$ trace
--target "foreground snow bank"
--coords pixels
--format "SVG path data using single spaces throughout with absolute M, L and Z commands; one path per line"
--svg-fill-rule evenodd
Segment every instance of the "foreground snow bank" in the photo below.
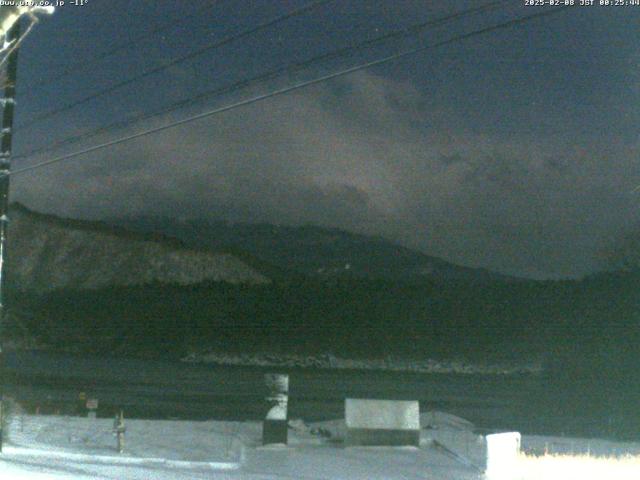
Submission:
M 110 420 L 18 414 L 10 418 L 8 446 L 0 457 L 0 479 L 72 480 L 101 479 L 118 480 L 192 480 L 197 479 L 236 480 L 269 480 L 282 479 L 311 480 L 348 479 L 352 480 L 445 478 L 452 480 L 476 480 L 480 479 L 478 469 L 430 447 L 430 439 L 425 435 L 419 448 L 345 448 L 340 439 L 344 420 L 307 425 L 302 419 L 291 423 L 288 446 L 261 447 L 261 424 L 257 422 L 185 422 L 128 420 L 125 455 L 120 456 L 115 453 L 115 441 L 110 435 Z M 467 437 L 467 450 L 475 448 L 480 438 L 471 432 L 459 432 Z M 441 415 L 430 415 L 429 423 L 437 421 L 440 426 L 451 423 L 451 419 Z M 221 468 L 215 461 L 221 458 L 237 462 L 237 468 Z
M 243 444 L 235 433 L 236 425 L 213 422 L 126 420 L 125 453 L 118 455 L 116 438 L 113 432 L 113 420 L 62 416 L 40 416 L 19 414 L 12 416 L 9 425 L 9 443 L 4 450 L 9 454 L 24 455 L 37 455 L 78 460 L 92 460 L 102 463 L 112 463 L 118 461 L 124 464 L 137 463 L 159 463 L 189 466 L 201 463 L 205 466 L 221 466 L 229 469 L 241 461 Z
M 0 457 L 0 479 L 15 480 L 257 480 L 322 480 L 345 479 L 354 480 L 399 479 L 482 480 L 487 446 L 483 436 L 474 432 L 472 424 L 455 416 L 440 412 L 428 412 L 421 415 L 420 447 L 344 447 L 344 418 L 311 424 L 301 419 L 290 422 L 289 446 L 261 447 L 261 424 L 257 422 L 197 422 L 127 420 L 126 449 L 124 455 L 117 455 L 110 420 L 15 414 L 9 420 L 7 448 Z M 640 478 L 637 460 L 616 462 L 580 458 L 567 460 L 551 455 L 581 452 L 621 456 L 640 452 L 640 445 L 567 438 L 523 436 L 523 466 L 509 478 L 513 480 L 597 479 L 608 478 L 624 480 Z M 531 455 L 543 455 L 548 452 L 547 458 L 530 458 Z
M 552 455 L 548 454 L 541 456 L 520 456 L 518 463 L 522 473 L 518 478 L 522 480 L 536 480 L 540 479 L 551 480 L 562 480 L 575 478 L 582 480 L 600 480 L 608 478 L 618 480 L 638 480 L 640 476 L 640 456 L 606 457 L 596 457 L 589 455 Z
M 213 352 L 199 354 L 193 353 L 182 359 L 186 362 L 197 363 L 208 363 L 222 365 L 283 367 L 371 370 L 396 371 L 422 373 L 446 373 L 484 375 L 507 375 L 541 373 L 542 365 L 534 363 L 518 365 L 494 364 L 480 365 L 457 360 L 443 361 L 430 359 L 420 360 L 410 360 L 392 357 L 388 357 L 381 359 L 349 359 L 337 357 L 331 354 L 326 354 L 314 356 L 306 356 L 294 354 L 272 354 L 266 353 L 244 354 L 234 354 Z

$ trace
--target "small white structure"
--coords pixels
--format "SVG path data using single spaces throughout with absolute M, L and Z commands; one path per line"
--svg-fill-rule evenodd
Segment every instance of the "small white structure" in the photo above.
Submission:
M 518 456 L 520 452 L 521 444 L 521 434 L 517 432 L 508 432 L 506 433 L 492 434 L 486 436 L 487 453 L 486 476 L 489 480 L 504 480 L 513 479 L 517 473 L 518 464 Z
M 346 439 L 346 444 L 352 446 L 372 446 L 377 445 L 400 446 L 410 445 L 419 447 L 420 435 L 419 401 L 374 400 L 368 399 L 345 399 L 345 417 L 347 430 Z

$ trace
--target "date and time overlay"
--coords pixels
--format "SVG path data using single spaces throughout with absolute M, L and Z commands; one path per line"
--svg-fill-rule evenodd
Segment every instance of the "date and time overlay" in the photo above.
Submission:
M 640 7 L 640 0 L 522 0 L 523 6 L 542 7 L 546 6 L 551 7 L 571 6 L 592 7 Z M 25 7 L 45 7 L 50 6 L 54 7 L 73 6 L 84 6 L 90 3 L 91 0 L 0 0 L 0 7 L 4 6 Z
M 546 6 L 554 7 L 569 6 L 594 7 L 640 7 L 640 0 L 522 0 L 525 7 L 526 6 L 535 6 L 539 7 Z

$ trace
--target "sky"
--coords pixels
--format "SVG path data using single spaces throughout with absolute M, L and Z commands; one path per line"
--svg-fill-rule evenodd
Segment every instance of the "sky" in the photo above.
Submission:
M 640 138 L 640 7 L 574 7 L 556 14 L 456 42 L 99 151 L 13 177 L 11 198 L 37 210 L 77 218 L 101 219 L 140 215 L 163 215 L 179 220 L 198 218 L 293 225 L 314 224 L 379 236 L 452 262 L 532 278 L 580 277 L 610 266 L 612 252 L 640 231 Z M 90 0 L 84 6 L 65 5 L 37 25 L 20 49 L 13 167 L 20 168 L 113 139 L 402 51 L 437 42 L 552 7 L 528 8 L 523 0 L 508 1 L 497 8 L 328 61 L 232 92 L 59 148 L 47 148 L 55 142 L 132 116 L 155 112 L 175 102 L 343 47 L 479 5 L 479 1 L 356 0 L 323 2 L 303 13 L 40 121 L 41 115 L 307 4 L 309 0 L 250 1 Z M 103 54 L 121 45 L 127 46 L 112 55 Z M 27 155 L 31 150 L 43 148 L 43 154 Z

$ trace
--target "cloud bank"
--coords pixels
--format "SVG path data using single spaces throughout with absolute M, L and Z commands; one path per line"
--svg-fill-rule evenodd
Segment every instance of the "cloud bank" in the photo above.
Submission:
M 640 195 L 631 193 L 640 178 L 639 144 L 576 136 L 527 134 L 488 129 L 472 122 L 462 109 L 449 107 L 446 99 L 425 92 L 417 84 L 362 72 L 330 84 L 321 85 L 193 123 L 53 167 L 15 177 L 12 196 L 35 209 L 74 217 L 101 218 L 145 214 L 191 217 L 223 218 L 234 221 L 298 224 L 312 223 L 379 235 L 457 263 L 539 278 L 583 275 L 603 266 L 602 249 L 640 225 Z

